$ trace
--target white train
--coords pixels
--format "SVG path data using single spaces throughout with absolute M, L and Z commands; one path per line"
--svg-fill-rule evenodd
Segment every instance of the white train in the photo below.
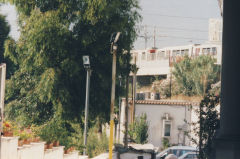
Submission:
M 165 75 L 169 74 L 170 70 L 171 67 L 174 62 L 178 62 L 183 56 L 187 55 L 192 58 L 194 58 L 201 55 L 209 55 L 215 58 L 216 60 L 216 64 L 221 64 L 222 48 L 223 47 L 219 44 L 195 44 L 191 45 L 179 46 L 160 48 L 162 49 L 156 49 L 136 50 L 132 50 L 131 53 L 133 58 L 132 63 L 134 63 L 134 59 L 136 59 L 136 63 L 138 68 L 139 68 L 137 75 L 139 76 L 150 75 Z

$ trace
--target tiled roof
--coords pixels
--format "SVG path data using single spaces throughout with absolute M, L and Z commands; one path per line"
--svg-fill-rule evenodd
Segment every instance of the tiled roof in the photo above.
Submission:
M 189 105 L 197 106 L 201 103 L 198 102 L 184 101 L 165 100 L 135 100 L 135 103 L 138 104 L 144 104 L 159 105 L 171 105 L 186 106 L 191 106 Z M 132 104 L 132 100 L 129 100 L 129 103 Z

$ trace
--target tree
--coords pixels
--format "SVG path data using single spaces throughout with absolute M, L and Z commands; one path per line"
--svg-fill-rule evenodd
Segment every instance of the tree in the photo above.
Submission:
M 5 16 L 1 15 L 0 16 L 0 63 L 1 63 L 5 62 L 4 57 L 4 42 L 7 38 L 10 30 L 10 28 L 8 24 L 5 19 Z
M 8 78 L 13 74 L 16 69 L 15 65 L 13 63 L 9 58 L 4 56 L 5 46 L 6 41 L 10 40 L 12 38 L 8 37 L 9 31 L 10 33 L 10 28 L 7 22 L 6 21 L 6 17 L 2 15 L 0 15 L 0 63 L 5 63 L 7 64 L 7 68 L 6 77 Z
M 17 64 L 19 68 L 7 83 L 6 106 L 8 109 L 8 116 L 13 119 L 16 117 L 21 118 L 23 123 L 28 124 L 34 123 L 39 124 L 43 123 L 52 117 L 56 112 L 61 111 L 63 120 L 76 120 L 82 124 L 82 117 L 84 109 L 85 95 L 85 71 L 82 64 L 82 56 L 86 54 L 90 55 L 91 67 L 93 71 L 91 78 L 90 103 L 90 117 L 93 124 L 97 116 L 103 122 L 109 119 L 109 115 L 111 84 L 111 67 L 112 57 L 109 51 L 110 46 L 109 42 L 110 36 L 113 32 L 121 31 L 121 38 L 119 41 L 117 74 L 129 72 L 130 68 L 126 67 L 125 60 L 131 56 L 121 54 L 123 49 L 130 51 L 133 42 L 136 37 L 136 31 L 135 24 L 141 19 L 137 11 L 139 9 L 137 0 L 71 0 L 55 0 L 51 1 L 41 0 L 35 1 L 21 0 L 16 0 L 12 3 L 15 4 L 20 15 L 20 25 L 21 35 L 19 40 L 15 43 L 8 43 L 7 48 L 13 48 L 8 50 L 7 55 Z
M 149 127 L 148 125 L 147 118 L 146 114 L 142 114 L 141 116 L 136 118 L 133 123 L 130 124 L 129 127 L 128 133 L 130 137 L 130 139 L 134 142 L 138 144 L 143 144 L 147 143 L 148 135 L 148 127 Z
M 175 63 L 174 66 L 173 74 L 175 78 L 177 83 L 179 86 L 182 93 L 189 96 L 196 95 L 204 96 L 207 91 L 211 88 L 211 84 L 213 84 L 220 80 L 220 66 L 219 66 L 215 64 L 215 60 L 212 56 L 202 55 L 194 59 L 192 59 L 187 56 L 181 61 L 179 63 Z

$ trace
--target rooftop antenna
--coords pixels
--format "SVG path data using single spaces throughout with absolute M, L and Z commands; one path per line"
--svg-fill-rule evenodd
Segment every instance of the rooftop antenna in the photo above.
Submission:
M 222 17 L 223 15 L 223 0 L 218 0 L 218 4 L 220 9 L 220 13 Z

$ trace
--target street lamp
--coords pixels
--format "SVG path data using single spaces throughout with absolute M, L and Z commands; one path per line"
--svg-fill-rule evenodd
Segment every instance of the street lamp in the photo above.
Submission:
M 90 63 L 89 56 L 83 56 L 83 62 L 84 68 L 85 68 L 87 72 L 86 87 L 86 92 L 85 107 L 85 116 L 84 131 L 84 150 L 83 154 L 86 155 L 86 151 L 87 139 L 87 135 L 88 121 L 88 117 L 89 97 L 90 80 L 91 71 L 90 67 Z
M 117 43 L 119 39 L 121 33 L 119 32 L 115 33 L 114 32 L 111 36 L 110 42 L 111 44 L 111 51 L 110 49 L 111 54 L 113 54 L 112 72 L 112 82 L 111 97 L 110 114 L 110 132 L 109 149 L 109 159 L 112 159 L 112 153 L 113 139 L 113 135 L 114 119 L 114 109 L 115 95 L 115 91 L 116 75 L 116 61 L 117 47 Z

